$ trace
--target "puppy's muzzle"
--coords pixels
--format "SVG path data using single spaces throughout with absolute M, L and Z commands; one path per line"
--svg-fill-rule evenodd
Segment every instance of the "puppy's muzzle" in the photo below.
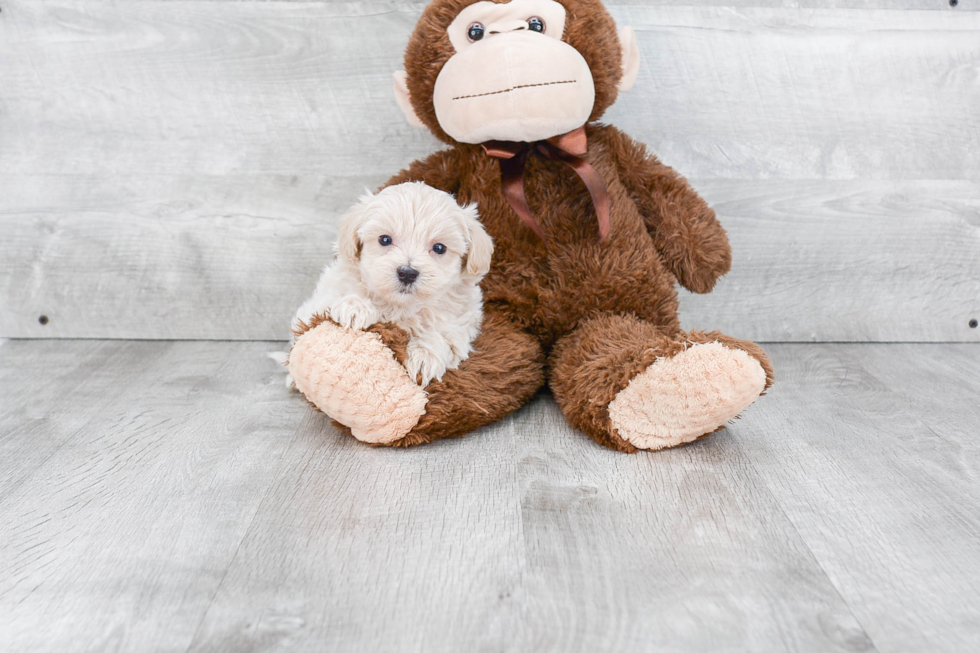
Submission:
M 417 279 L 419 275 L 419 271 L 414 268 L 407 266 L 402 266 L 397 269 L 397 277 L 402 284 L 409 285 L 413 284 Z

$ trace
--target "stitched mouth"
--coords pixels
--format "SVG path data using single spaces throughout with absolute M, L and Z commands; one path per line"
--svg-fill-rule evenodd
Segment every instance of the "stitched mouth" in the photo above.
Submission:
M 457 100 L 481 97 L 506 93 L 525 88 L 539 87 L 566 84 L 571 84 L 576 82 L 576 80 L 563 80 L 559 81 L 518 85 L 505 89 L 484 93 L 460 96 L 452 98 L 454 101 Z

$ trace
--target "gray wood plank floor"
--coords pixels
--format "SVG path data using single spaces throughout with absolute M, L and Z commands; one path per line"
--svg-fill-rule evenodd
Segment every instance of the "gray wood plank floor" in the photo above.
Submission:
M 282 385 L 282 372 L 262 355 L 278 342 L 19 341 L 0 344 L 0 650 L 315 651 L 967 651 L 980 649 L 980 345 L 769 345 L 780 380 L 771 393 L 727 429 L 697 444 L 658 454 L 621 455 L 602 449 L 566 425 L 546 392 L 508 419 L 461 440 L 404 451 L 368 448 L 342 436 Z

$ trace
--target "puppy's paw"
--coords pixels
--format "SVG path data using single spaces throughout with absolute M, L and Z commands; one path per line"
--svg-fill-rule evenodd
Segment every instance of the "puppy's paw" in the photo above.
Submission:
M 358 330 L 363 330 L 381 319 L 380 313 L 374 305 L 366 298 L 356 295 L 347 295 L 330 307 L 330 317 L 342 327 Z
M 450 370 L 458 368 L 460 364 L 468 358 L 472 352 L 472 347 L 469 341 L 464 342 L 461 344 L 450 341 L 451 357 L 447 366 L 447 370 Z
M 418 341 L 414 340 L 408 344 L 405 366 L 411 378 L 416 379 L 421 387 L 425 387 L 433 380 L 441 380 L 447 369 L 447 364 L 451 356 L 448 351 L 444 352 L 434 351 Z
M 316 294 L 310 298 L 301 306 L 297 310 L 292 320 L 291 327 L 293 334 L 292 342 L 295 342 L 295 334 L 306 330 L 317 314 L 329 316 L 330 310 L 330 303 L 322 296 Z

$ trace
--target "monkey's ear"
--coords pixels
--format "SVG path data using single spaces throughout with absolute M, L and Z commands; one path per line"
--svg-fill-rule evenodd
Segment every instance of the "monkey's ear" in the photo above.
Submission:
M 479 220 L 479 216 L 476 204 L 470 204 L 462 209 L 464 226 L 468 235 L 469 246 L 464 261 L 464 272 L 467 277 L 481 278 L 488 273 L 494 248 L 492 239 L 487 233 Z
M 410 101 L 410 96 L 407 84 L 407 73 L 404 71 L 398 71 L 393 74 L 393 83 L 395 99 L 405 116 L 408 123 L 414 127 L 421 128 L 425 127 L 424 123 L 419 119 Z
M 635 34 L 632 28 L 628 26 L 619 30 L 619 38 L 622 54 L 622 64 L 623 74 L 619 83 L 618 89 L 621 91 L 627 91 L 631 89 L 636 80 L 638 72 L 640 60 Z
M 348 263 L 356 264 L 360 257 L 362 244 L 358 236 L 357 231 L 363 223 L 366 215 L 366 205 L 373 197 L 369 192 L 360 198 L 359 202 L 342 217 L 338 230 L 338 237 L 336 247 L 336 252 L 339 259 Z

